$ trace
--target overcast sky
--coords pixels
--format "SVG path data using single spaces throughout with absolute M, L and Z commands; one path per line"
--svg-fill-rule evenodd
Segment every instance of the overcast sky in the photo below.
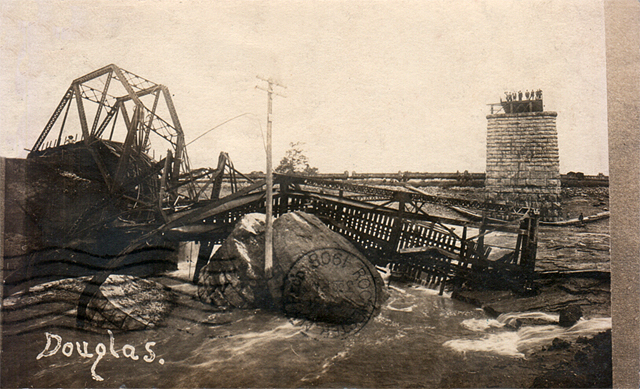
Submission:
M 228 1 L 224 2 L 162 1 L 49 1 L 1 0 L 0 5 L 0 91 L 0 156 L 24 157 L 37 138 L 73 79 L 111 63 L 170 88 L 187 141 L 235 116 L 249 113 L 216 129 L 188 147 L 193 167 L 216 165 L 218 152 L 227 150 L 239 171 L 264 170 L 265 153 L 262 132 L 266 131 L 266 92 L 254 87 L 260 83 L 256 75 L 274 78 L 286 86 L 285 97 L 274 97 L 274 159 L 277 164 L 290 142 L 304 142 L 307 157 L 322 172 L 378 172 L 421 171 L 430 172 L 485 171 L 487 103 L 498 102 L 505 90 L 543 89 L 545 109 L 557 112 L 561 172 L 608 173 L 606 87 L 603 6 L 602 1 L 469 1 Z

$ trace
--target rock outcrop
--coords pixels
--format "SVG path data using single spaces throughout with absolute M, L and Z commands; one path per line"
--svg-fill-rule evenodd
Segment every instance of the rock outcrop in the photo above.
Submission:
M 282 304 L 283 308 L 288 315 L 329 322 L 350 323 L 364 321 L 380 309 L 382 303 L 387 297 L 384 282 L 374 266 L 344 237 L 332 231 L 315 216 L 301 212 L 284 214 L 274 222 L 274 267 L 273 278 L 269 284 L 272 297 L 278 304 Z
M 559 325 L 565 327 L 570 327 L 577 323 L 579 319 L 583 316 L 582 310 L 580 306 L 576 304 L 567 307 L 559 312 Z
M 173 292 L 158 282 L 128 275 L 120 275 L 112 274 L 105 281 L 87 306 L 86 317 L 89 330 L 99 330 L 102 334 L 104 329 L 108 329 L 128 331 L 155 327 L 159 325 L 171 311 L 175 297 Z M 5 314 L 5 320 L 25 319 L 21 314 L 33 306 L 41 306 L 43 310 L 39 314 L 55 307 L 50 313 L 71 312 L 68 316 L 63 314 L 62 318 L 75 317 L 79 297 L 89 281 L 89 277 L 62 279 L 38 285 L 24 291 L 8 297 L 3 302 L 4 306 L 12 309 Z

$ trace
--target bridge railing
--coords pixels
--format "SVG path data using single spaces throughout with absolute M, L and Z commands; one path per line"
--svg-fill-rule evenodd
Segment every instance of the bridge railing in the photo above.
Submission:
M 470 273 L 481 274 L 504 270 L 519 273 L 532 273 L 535 260 L 535 228 L 530 224 L 516 228 L 511 227 L 510 232 L 517 234 L 517 242 L 511 251 L 497 260 L 488 260 L 492 246 L 484 243 L 484 237 L 489 232 L 480 227 L 478 235 L 467 238 L 467 225 L 462 222 L 462 235 L 458 235 L 452 227 L 434 217 L 420 215 L 369 203 L 355 201 L 351 199 L 314 192 L 294 191 L 279 192 L 274 193 L 273 208 L 275 216 L 294 211 L 302 211 L 313 214 L 326 223 L 329 228 L 350 240 L 375 264 L 383 266 L 391 264 L 393 268 L 414 275 L 435 274 L 439 283 L 444 283 L 454 275 Z M 200 231 L 207 231 L 208 240 L 220 244 L 242 216 L 252 212 L 265 212 L 265 198 L 258 193 L 238 205 L 203 220 Z

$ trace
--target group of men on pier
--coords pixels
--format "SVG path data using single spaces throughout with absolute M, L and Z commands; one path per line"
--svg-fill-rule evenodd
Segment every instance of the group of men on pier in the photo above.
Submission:
M 524 96 L 526 100 L 538 100 L 542 99 L 542 90 L 538 88 L 537 92 L 532 89 L 531 91 L 525 90 Z M 521 90 L 517 92 L 504 92 L 506 96 L 506 101 L 523 101 L 523 93 Z

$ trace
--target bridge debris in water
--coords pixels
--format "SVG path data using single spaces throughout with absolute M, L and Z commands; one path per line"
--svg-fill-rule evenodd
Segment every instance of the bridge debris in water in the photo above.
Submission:
M 51 193 L 48 211 L 35 219 L 57 220 L 42 230 L 40 246 L 88 253 L 90 265 L 73 276 L 90 274 L 94 277 L 79 300 L 84 307 L 111 273 L 125 272 L 131 257 L 158 248 L 174 253 L 181 242 L 200 242 L 200 257 L 208 259 L 214 246 L 223 242 L 243 215 L 266 210 L 264 180 L 253 180 L 237 171 L 226 153 L 220 153 L 217 168 L 191 169 L 181 124 L 167 88 L 113 65 L 108 65 L 73 81 L 28 155 L 28 163 L 38 167 L 26 173 L 28 182 L 31 174 L 47 176 L 60 181 L 63 185 L 44 187 L 39 199 Z M 346 238 L 374 265 L 389 268 L 394 275 L 439 288 L 441 292 L 446 288 L 461 283 L 490 283 L 525 291 L 533 287 L 537 242 L 538 210 L 452 197 L 431 195 L 406 183 L 394 188 L 356 184 L 348 179 L 275 175 L 273 206 L 274 217 L 299 210 L 314 215 L 330 229 Z M 479 220 L 438 216 L 428 212 L 429 204 L 444 207 L 457 207 L 493 215 Z M 17 271 L 8 286 L 20 284 L 29 272 Z M 140 272 L 147 274 L 165 270 L 152 266 Z M 78 317 L 81 324 L 85 310 L 78 308 Z M 307 255 L 313 248 L 306 253 L 301 247 L 298 254 Z

